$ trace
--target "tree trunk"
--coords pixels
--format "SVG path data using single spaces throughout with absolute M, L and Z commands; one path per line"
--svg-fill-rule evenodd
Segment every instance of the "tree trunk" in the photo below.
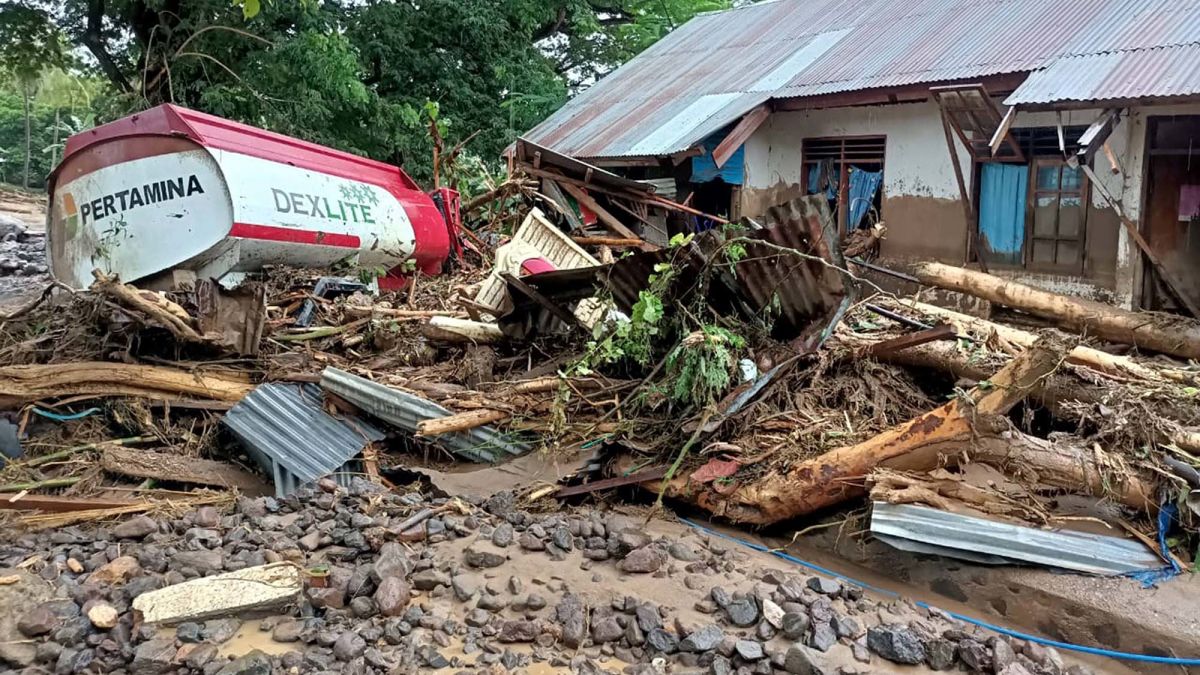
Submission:
M 52 168 L 58 165 L 58 158 L 59 146 L 58 148 L 61 119 L 61 111 L 56 105 L 55 112 L 55 118 L 53 132 L 51 164 Z
M 30 185 L 31 159 L 31 151 L 32 147 L 31 134 L 31 121 L 30 86 L 28 82 L 22 80 L 21 85 L 23 103 L 25 144 L 24 155 L 23 180 L 23 187 L 28 189 Z
M 716 514 L 744 523 L 769 524 L 811 513 L 866 494 L 864 479 L 877 465 L 914 470 L 933 470 L 946 458 L 951 458 L 973 447 L 976 436 L 976 420 L 1003 415 L 1024 398 L 1037 383 L 1057 368 L 1067 350 L 1064 345 L 1043 339 L 990 378 L 989 386 L 972 390 L 968 400 L 956 400 L 856 445 L 839 448 L 812 459 L 799 462 L 786 471 L 768 473 L 756 481 L 738 488 L 732 494 L 724 495 L 700 486 L 689 485 L 686 477 L 675 478 L 666 484 L 666 495 L 691 500 Z
M 134 396 L 167 400 L 183 397 L 237 402 L 254 388 L 245 378 L 227 373 L 203 373 L 166 367 L 100 362 L 77 362 L 65 364 L 0 366 L 0 409 L 8 409 L 47 398 L 83 395 L 110 396 Z
M 914 274 L 922 283 L 967 294 L 1051 320 L 1063 327 L 1084 335 L 1094 335 L 1109 341 L 1127 344 L 1188 359 L 1200 358 L 1200 321 L 1169 315 L 1128 311 L 1097 302 L 1064 296 L 968 269 L 936 263 L 922 263 L 915 266 Z

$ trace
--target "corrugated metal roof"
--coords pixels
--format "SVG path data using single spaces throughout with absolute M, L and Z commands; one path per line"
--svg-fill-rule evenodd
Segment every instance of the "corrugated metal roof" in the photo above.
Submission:
M 364 412 L 407 431 L 415 433 L 419 422 L 453 415 L 450 410 L 419 396 L 383 385 L 332 367 L 328 367 L 322 373 L 321 382 L 322 387 L 356 406 Z M 495 462 L 504 455 L 522 455 L 530 449 L 527 444 L 517 441 L 509 434 L 503 434 L 490 425 L 461 432 L 441 435 L 432 440 L 451 452 L 478 462 Z
M 347 484 L 353 474 L 360 472 L 357 467 L 349 465 L 369 442 L 381 440 L 384 436 L 380 431 L 356 418 L 337 419 L 322 409 L 323 394 L 317 386 L 310 384 L 267 383 L 259 386 L 230 409 L 222 420 L 239 440 L 251 456 L 275 481 L 277 497 L 289 494 L 301 486 L 331 474 L 342 484 Z
M 1200 94 L 1200 44 L 1125 51 L 1059 59 L 1043 70 L 1035 72 L 1005 100 L 1006 105 L 1046 104 L 1063 101 L 1098 101 L 1152 97 L 1188 96 Z
M 575 157 L 660 156 L 686 150 L 769 98 L 797 97 L 1035 71 L 1066 57 L 1196 43 L 1200 34 L 1200 2 L 1191 0 L 786 0 L 777 0 L 695 17 L 575 98 L 527 134 L 525 138 Z
M 873 502 L 870 531 L 886 543 L 908 551 L 941 555 L 987 564 L 1031 563 L 1099 575 L 1120 575 L 1160 569 L 1165 565 L 1162 559 L 1140 542 L 1119 537 L 1064 530 L 1052 531 L 944 511 L 923 506 Z

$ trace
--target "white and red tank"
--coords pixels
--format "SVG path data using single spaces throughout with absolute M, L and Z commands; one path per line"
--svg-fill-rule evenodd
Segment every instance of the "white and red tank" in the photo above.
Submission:
M 172 270 L 191 270 L 199 277 L 218 279 L 229 273 L 255 271 L 267 263 L 319 268 L 344 261 L 368 270 L 390 270 L 381 286 L 398 286 L 407 271 L 439 274 L 453 246 L 457 250 L 457 195 L 448 189 L 437 192 L 450 218 L 398 167 L 187 109 L 167 104 L 74 135 L 67 142 L 63 159 L 50 178 L 50 208 L 47 225 L 50 269 L 57 280 L 79 289 L 90 285 L 96 268 L 130 283 Z

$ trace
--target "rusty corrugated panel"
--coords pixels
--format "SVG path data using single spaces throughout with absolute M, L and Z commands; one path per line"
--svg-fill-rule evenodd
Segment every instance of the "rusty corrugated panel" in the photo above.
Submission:
M 1163 98 L 1200 95 L 1200 44 L 1193 45 L 1135 50 L 1060 59 L 1045 69 L 1034 73 L 1004 102 L 1008 105 L 1046 104 L 1062 101 L 1099 101 L 1123 99 Z
M 807 196 L 770 209 L 766 217 L 767 227 L 731 235 L 752 240 L 744 243 L 747 255 L 735 265 L 735 273 L 713 274 L 704 299 L 717 311 L 737 313 L 750 320 L 761 320 L 778 340 L 802 339 L 803 346 L 811 348 L 820 344 L 840 318 L 850 294 L 838 269 L 844 267 L 827 202 L 820 196 Z M 699 234 L 689 246 L 630 255 L 607 267 L 595 268 L 600 281 L 611 290 L 616 306 L 629 313 L 658 263 L 670 260 L 683 283 L 676 284 L 666 302 L 686 302 L 698 289 L 696 283 L 685 283 L 711 271 L 709 264 L 710 254 L 720 248 L 728 236 L 718 229 Z
M 1195 43 L 1200 32 L 1200 4 L 1191 0 L 915 0 L 776 0 L 696 17 L 587 90 L 525 136 L 531 140 L 574 157 L 613 157 L 669 154 L 687 149 L 768 99 L 799 97 L 1037 71 L 1063 58 Z M 1145 87 L 1156 96 L 1155 83 L 1178 88 L 1165 70 Z

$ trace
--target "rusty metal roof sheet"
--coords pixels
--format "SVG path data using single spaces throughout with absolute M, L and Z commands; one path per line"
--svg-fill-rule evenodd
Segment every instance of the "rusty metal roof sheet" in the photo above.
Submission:
M 1038 71 L 1063 58 L 1197 43 L 1200 35 L 1200 3 L 1193 0 L 884 0 L 777 0 L 695 17 L 575 98 L 525 136 L 530 140 L 575 157 L 660 156 L 686 150 L 766 100 Z
M 1200 95 L 1200 44 L 1186 45 L 1097 54 L 1059 59 L 1043 70 L 1035 72 L 1005 100 L 1005 104 L 1012 106 L 1047 104 L 1064 101 L 1099 101 Z

